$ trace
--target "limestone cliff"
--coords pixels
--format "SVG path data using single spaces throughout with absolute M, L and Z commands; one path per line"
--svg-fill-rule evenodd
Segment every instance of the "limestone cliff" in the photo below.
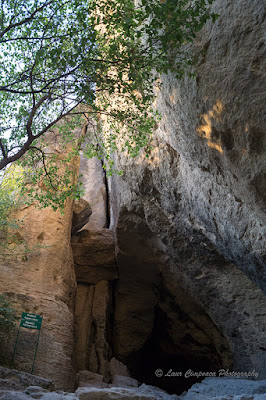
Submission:
M 157 94 L 156 107 L 163 117 L 154 133 L 153 149 L 148 160 L 142 157 L 135 161 L 117 154 L 117 166 L 125 171 L 123 177 L 113 177 L 110 181 L 113 224 L 117 236 L 119 281 L 115 294 L 114 345 L 115 356 L 128 363 L 133 373 L 138 374 L 137 365 L 143 364 L 148 376 L 152 376 L 152 367 L 144 362 L 149 356 L 159 368 L 181 368 L 185 361 L 185 367 L 217 369 L 233 364 L 234 368 L 242 370 L 257 369 L 260 378 L 266 377 L 265 330 L 266 297 L 265 194 L 266 139 L 265 124 L 265 44 L 262 39 L 265 28 L 265 0 L 247 1 L 216 0 L 212 9 L 221 15 L 215 24 L 208 23 L 198 36 L 191 50 L 199 59 L 196 69 L 197 79 L 185 78 L 179 83 L 170 74 L 161 77 L 162 87 Z M 153 384 L 159 385 L 160 379 L 153 378 Z

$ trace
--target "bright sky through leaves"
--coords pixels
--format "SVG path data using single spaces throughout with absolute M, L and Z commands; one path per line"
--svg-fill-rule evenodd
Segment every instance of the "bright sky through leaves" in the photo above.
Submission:
M 106 118 L 110 128 L 103 138 L 100 131 L 90 130 L 90 145 L 87 151 L 89 157 L 97 156 L 103 159 L 112 171 L 112 155 L 120 142 L 120 148 L 131 156 L 136 156 L 142 148 L 147 148 L 156 119 L 152 107 L 154 96 L 155 69 L 158 73 L 172 72 L 178 77 L 182 77 L 185 71 L 189 69 L 192 61 L 182 44 L 193 41 L 196 34 L 204 25 L 209 18 L 216 19 L 215 15 L 209 15 L 209 7 L 213 0 L 169 0 L 162 2 L 155 0 L 142 0 L 137 6 L 130 0 L 0 0 L 0 170 L 28 153 L 30 160 L 35 160 L 39 153 L 39 160 L 44 160 L 46 155 L 39 141 L 56 123 L 69 114 L 75 115 L 86 107 L 87 113 L 84 117 L 90 122 L 102 115 Z M 62 130 L 62 137 L 69 137 L 69 129 Z M 73 146 L 77 145 L 73 138 Z

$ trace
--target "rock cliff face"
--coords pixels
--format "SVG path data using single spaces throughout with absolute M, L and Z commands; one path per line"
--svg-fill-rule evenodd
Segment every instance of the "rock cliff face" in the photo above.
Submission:
M 134 161 L 122 155 L 116 155 L 117 168 L 125 171 L 124 176 L 114 176 L 107 183 L 99 161 L 80 159 L 85 189 L 84 199 L 74 209 L 71 250 L 70 237 L 73 206 L 68 203 L 64 216 L 47 210 L 36 210 L 33 206 L 20 210 L 26 224 L 20 233 L 23 240 L 46 243 L 38 255 L 31 255 L 26 259 L 1 262 L 0 293 L 6 292 L 18 310 L 43 314 L 44 320 L 35 372 L 55 381 L 56 386 L 66 389 L 73 387 L 75 368 L 79 375 L 80 386 L 94 386 L 94 389 L 83 388 L 70 398 L 128 398 L 139 396 L 138 381 L 164 388 L 170 393 L 180 394 L 197 380 L 197 373 L 211 373 L 219 377 L 229 371 L 241 371 L 259 379 L 266 378 L 265 316 L 266 312 L 265 180 L 266 174 L 265 91 L 265 45 L 262 40 L 265 29 L 265 0 L 216 0 L 212 9 L 221 15 L 215 24 L 208 23 L 198 36 L 191 50 L 198 58 L 195 80 L 185 78 L 179 83 L 170 75 L 160 77 L 163 85 L 154 104 L 163 116 L 153 137 L 153 149 L 148 159 L 143 156 Z M 16 361 L 19 368 L 29 372 L 33 356 L 28 355 L 34 338 L 24 333 Z M 199 394 L 197 385 L 188 396 L 192 399 Z M 160 398 L 157 394 L 143 394 L 144 398 Z M 109 389 L 116 385 L 132 387 L 125 389 Z M 206 390 L 213 394 L 212 386 Z
M 107 229 L 101 229 L 103 230 L 91 231 L 84 230 L 72 238 L 72 244 L 77 282 L 77 291 L 75 309 L 75 357 L 77 370 L 88 370 L 103 375 L 107 382 L 110 377 L 109 368 L 109 362 L 111 358 L 111 349 L 110 347 L 111 337 L 112 293 L 111 282 L 117 279 L 116 263 L 115 256 L 115 245 L 113 232 Z
M 212 9 L 221 15 L 215 24 L 209 23 L 198 36 L 192 50 L 199 60 L 196 70 L 197 78 L 178 82 L 170 75 L 162 76 L 162 89 L 157 94 L 156 106 L 163 117 L 154 135 L 153 149 L 148 160 L 143 157 L 133 161 L 121 155 L 116 156 L 118 167 L 125 170 L 124 176 L 110 179 L 113 226 L 117 234 L 119 280 L 115 293 L 114 341 L 114 355 L 128 365 L 133 375 L 138 376 L 139 364 L 144 366 L 140 373 L 152 376 L 155 368 L 183 368 L 216 370 L 229 367 L 244 371 L 256 369 L 260 378 L 266 377 L 265 327 L 266 299 L 265 192 L 266 141 L 265 122 L 265 44 L 262 37 L 265 30 L 265 1 L 244 1 L 216 0 Z M 151 383 L 158 385 L 163 381 L 155 377 Z
M 63 216 L 60 211 L 54 212 L 51 208 L 39 209 L 33 204 L 29 206 L 22 206 L 16 214 L 16 218 L 24 221 L 18 233 L 21 244 L 25 243 L 30 246 L 40 245 L 40 249 L 36 246 L 34 251 L 22 257 L 17 258 L 14 254 L 7 258 L 1 258 L 0 265 L 0 293 L 5 293 L 20 317 L 22 311 L 42 315 L 43 319 L 34 373 L 54 380 L 56 387 L 67 389 L 73 388 L 75 379 L 73 351 L 74 341 L 74 301 L 76 289 L 76 281 L 73 258 L 70 240 L 73 209 L 71 201 L 67 201 Z M 27 372 L 31 372 L 38 332 L 22 328 L 20 331 L 14 363 L 14 367 Z M 17 331 L 15 329 L 8 344 L 4 341 L 0 341 L 0 351 L 5 353 L 7 361 L 11 361 Z M 61 151 L 57 144 L 56 135 L 50 139 L 52 148 Z M 79 162 L 77 158 L 73 164 L 73 169 L 77 174 L 79 166 Z
M 108 220 L 107 200 L 108 196 L 104 174 L 101 163 L 98 159 L 86 159 L 81 153 L 80 162 L 80 171 L 84 188 L 84 199 L 90 203 L 92 214 L 87 224 L 85 224 L 79 232 L 72 236 L 72 246 L 77 284 L 77 291 L 75 305 L 75 362 L 77 371 L 87 370 L 100 375 L 108 382 L 110 378 L 110 372 L 109 362 L 112 357 L 111 342 L 112 297 L 112 283 L 118 278 L 116 266 L 114 233 L 107 228 Z
M 73 312 L 76 281 L 75 280 L 73 260 L 70 243 L 70 237 L 72 208 L 69 204 L 63 217 L 59 212 L 48 210 L 39 210 L 31 206 L 21 211 L 24 221 L 24 226 L 20 234 L 27 243 L 32 243 L 45 241 L 46 247 L 22 260 L 1 261 L 0 293 L 7 293 L 11 304 L 17 309 L 20 315 L 22 311 L 43 315 L 43 320 L 35 368 L 35 373 L 45 377 L 49 377 L 55 380 L 55 384 L 60 387 L 69 388 L 73 387 L 74 380 L 73 359 Z M 36 332 L 21 329 L 15 360 L 15 367 L 30 373 L 34 356 L 35 346 L 37 339 Z M 11 360 L 13 347 L 9 347 L 7 358 Z

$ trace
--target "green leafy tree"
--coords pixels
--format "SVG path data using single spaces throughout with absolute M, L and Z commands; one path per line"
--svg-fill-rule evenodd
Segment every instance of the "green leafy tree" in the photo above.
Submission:
M 111 153 L 119 147 L 131 156 L 137 155 L 141 148 L 147 147 L 156 118 L 152 108 L 154 97 L 155 71 L 159 73 L 171 71 L 179 78 L 190 66 L 193 61 L 182 45 L 191 41 L 209 18 L 215 20 L 216 15 L 210 14 L 209 7 L 213 0 L 140 0 L 137 5 L 131 0 L 1 0 L 0 17 L 0 170 L 24 156 L 22 162 L 42 166 L 42 172 L 37 168 L 33 169 L 41 179 L 46 179 L 46 187 L 50 186 L 50 195 L 58 191 L 55 163 L 54 159 L 47 157 L 47 149 L 41 140 L 62 119 L 71 116 L 71 121 L 80 124 L 85 121 L 89 128 L 90 140 L 86 152 L 89 157 L 96 156 L 106 160 L 111 172 L 113 167 Z M 60 124 L 62 140 L 72 141 L 74 153 L 81 147 L 80 137 L 70 137 L 69 118 L 67 124 Z M 96 121 L 99 115 L 106 118 L 111 130 L 102 134 Z M 60 188 L 70 186 L 74 182 L 68 178 L 63 183 L 61 178 Z M 78 185 L 74 191 L 74 197 L 81 193 Z M 65 197 L 71 193 L 65 189 Z M 64 200 L 64 196 L 53 203 Z
M 7 234 L 8 228 L 17 228 L 19 225 L 19 221 L 15 221 L 9 222 L 9 217 L 11 210 L 15 208 L 19 203 L 19 196 L 21 184 L 23 176 L 23 171 L 20 167 L 12 168 L 2 174 L 0 184 L 0 236 L 2 240 Z
M 18 231 L 22 226 L 23 222 L 11 215 L 22 204 L 22 198 L 20 195 L 22 186 L 24 179 L 23 180 L 24 171 L 19 167 L 12 166 L 4 173 L 2 173 L 0 184 L 0 258 L 7 257 L 11 254 L 15 255 L 14 248 L 21 244 L 21 239 L 19 238 Z M 20 245 L 19 251 L 21 251 L 21 247 Z

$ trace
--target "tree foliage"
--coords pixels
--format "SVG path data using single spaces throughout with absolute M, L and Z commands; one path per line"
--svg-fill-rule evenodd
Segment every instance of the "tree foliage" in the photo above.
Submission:
M 48 204 L 56 209 L 60 206 L 63 208 L 65 198 L 65 194 L 63 190 L 60 191 L 56 198 L 50 201 L 51 191 L 38 191 L 35 186 L 33 191 L 32 185 L 33 177 L 30 181 L 30 185 L 27 184 L 27 176 L 32 172 L 26 170 L 20 166 L 14 164 L 4 171 L 2 171 L 0 182 L 0 261 L 26 261 L 29 255 L 47 247 L 46 245 L 36 240 L 27 241 L 24 236 L 25 221 L 21 215 L 20 211 L 22 207 L 27 207 L 35 199 L 40 201 L 40 206 L 45 208 Z M 67 190 L 71 190 L 73 185 L 68 186 Z M 38 174 L 34 179 L 38 180 Z M 58 174 L 57 180 L 61 174 Z M 64 176 L 65 181 L 68 178 Z M 30 193 L 32 189 L 33 194 Z
M 82 115 L 89 127 L 90 143 L 86 152 L 89 157 L 97 156 L 105 159 L 112 169 L 112 153 L 117 147 L 120 140 L 122 150 L 126 150 L 132 157 L 138 154 L 140 149 L 148 145 L 156 118 L 152 108 L 154 93 L 153 88 L 157 73 L 173 72 L 177 77 L 181 77 L 193 61 L 182 45 L 191 41 L 209 18 L 215 20 L 216 15 L 210 14 L 209 7 L 213 0 L 140 0 L 137 5 L 131 0 L 1 0 L 0 21 L 0 169 L 21 158 L 25 153 L 29 154 L 27 162 L 33 159 L 44 167 L 45 149 L 40 143 L 40 139 L 65 117 L 70 115 L 77 119 Z M 108 135 L 102 136 L 94 122 L 100 114 L 108 119 L 111 129 Z M 78 149 L 81 144 L 80 138 L 71 138 L 74 148 Z M 70 129 L 62 130 L 62 138 L 69 138 Z M 51 170 L 50 177 L 56 172 Z
M 0 331 L 3 332 L 9 332 L 15 325 L 17 318 L 16 312 L 14 308 L 12 308 L 8 299 L 4 294 L 0 294 Z
M 17 251 L 14 251 L 16 247 L 22 243 L 18 235 L 18 230 L 22 227 L 23 221 L 11 216 L 12 212 L 14 213 L 17 208 L 21 205 L 22 199 L 20 195 L 22 186 L 24 179 L 24 173 L 22 168 L 11 166 L 4 174 L 2 173 L 0 185 L 0 259 L 8 257 L 11 254 L 16 255 Z M 19 251 L 21 251 L 21 246 L 19 246 Z
M 18 204 L 18 198 L 20 191 L 20 186 L 21 180 L 23 176 L 23 171 L 19 168 L 11 168 L 4 174 L 2 174 L 0 185 L 0 237 L 2 240 L 6 237 L 8 230 L 13 229 L 17 229 L 21 223 L 17 220 L 12 219 L 11 222 L 9 218 L 11 210 Z

